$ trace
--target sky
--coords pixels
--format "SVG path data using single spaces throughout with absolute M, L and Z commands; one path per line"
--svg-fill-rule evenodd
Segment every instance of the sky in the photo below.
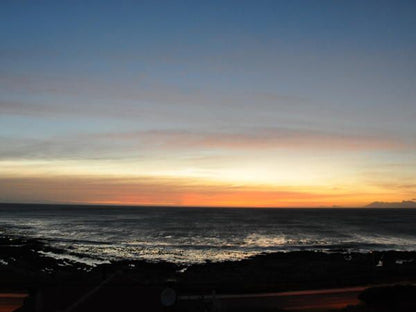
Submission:
M 69 203 L 144 205 L 289 207 L 357 207 L 376 201 L 414 200 L 416 196 L 416 1 L 317 1 L 4 1 L 0 2 L 0 202 Z

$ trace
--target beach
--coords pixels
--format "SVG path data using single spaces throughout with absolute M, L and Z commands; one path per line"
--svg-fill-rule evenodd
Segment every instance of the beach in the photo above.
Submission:
M 126 292 L 136 290 L 141 293 L 149 293 L 146 298 L 154 297 L 153 303 L 157 302 L 161 291 L 167 287 L 173 288 L 182 302 L 177 302 L 176 309 L 186 310 L 192 303 L 185 304 L 187 296 L 216 296 L 257 294 L 257 299 L 240 299 L 229 297 L 227 301 L 230 307 L 247 300 L 252 303 L 259 304 L 259 294 L 297 292 L 301 291 L 341 289 L 338 293 L 348 294 L 351 287 L 357 287 L 355 297 L 345 301 L 346 303 L 357 302 L 356 297 L 360 291 L 370 286 L 380 285 L 407 284 L 416 282 L 416 252 L 405 252 L 391 251 L 367 253 L 346 253 L 340 252 L 328 253 L 307 251 L 269 254 L 260 255 L 239 261 L 210 262 L 188 265 L 178 264 L 161 261 L 153 263 L 136 260 L 117 261 L 93 265 L 48 257 L 49 251 L 59 255 L 60 251 L 38 240 L 3 236 L 0 240 L 0 257 L 3 261 L 0 267 L 0 288 L 3 293 L 12 293 L 17 304 L 23 301 L 24 294 L 28 294 L 32 301 L 42 291 L 44 302 L 49 302 L 53 308 L 54 304 L 70 305 L 105 281 L 109 280 L 101 292 L 108 288 L 115 297 L 120 296 L 125 303 L 131 304 L 128 298 L 138 299 L 133 294 L 126 298 Z M 304 300 L 305 297 L 293 297 L 294 293 L 289 293 L 289 301 Z M 9 303 L 2 299 L 2 310 L 7 311 Z M 56 299 L 64 293 L 65 300 Z M 26 299 L 26 303 L 30 305 L 30 300 Z
M 376 209 L 343 209 L 337 210 L 315 209 L 234 209 L 212 208 L 86 206 L 51 205 L 20 205 L 2 204 L 0 208 L 0 291 L 2 295 L 0 302 L 2 311 L 39 312 L 65 311 L 70 312 L 131 310 L 145 307 L 150 311 L 338 311 L 357 307 L 355 311 L 363 311 L 374 304 L 395 306 L 400 302 L 414 301 L 413 290 L 397 291 L 396 285 L 413 287 L 416 277 L 416 238 L 414 230 L 416 210 Z M 167 289 L 173 289 L 176 300 L 172 306 L 164 307 L 161 303 L 161 293 Z M 378 287 L 394 287 L 383 290 L 387 295 L 365 294 Z M 403 297 L 392 293 L 409 294 Z M 394 303 L 383 303 L 388 299 Z
M 24 304 L 24 300 L 27 296 L 27 293 L 21 292 L 13 292 L 11 293 L 4 292 L 0 293 L 0 312 L 10 312 L 15 310 Z

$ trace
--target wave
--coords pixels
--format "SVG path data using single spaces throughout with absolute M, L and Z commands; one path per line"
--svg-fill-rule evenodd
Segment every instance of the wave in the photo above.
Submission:
M 211 261 L 240 260 L 257 254 L 281 251 L 286 252 L 298 250 L 341 251 L 403 250 L 407 251 L 416 250 L 416 210 L 399 211 L 395 210 L 372 211 L 359 209 L 338 211 L 309 209 L 295 210 L 215 209 L 152 208 L 144 209 L 96 209 L 89 207 L 62 211 L 62 207 L 49 207 L 38 214 L 32 209 L 14 211 L 10 209 L 0 209 L 0 233 L 40 239 L 53 246 L 68 251 L 64 254 L 80 258 L 86 257 L 100 261 L 108 261 L 114 259 L 144 259 L 150 261 L 166 261 L 184 263 Z

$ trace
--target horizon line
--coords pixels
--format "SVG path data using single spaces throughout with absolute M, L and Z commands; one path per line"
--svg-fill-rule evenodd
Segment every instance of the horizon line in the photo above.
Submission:
M 368 207 L 367 205 L 363 206 L 342 206 L 338 205 L 330 206 L 207 206 L 199 205 L 201 206 L 189 205 L 154 205 L 150 204 L 146 205 L 142 204 L 128 204 L 94 203 L 58 203 L 44 202 L 46 203 L 38 202 L 0 202 L 0 206 L 7 205 L 46 205 L 50 206 L 54 205 L 67 206 L 82 206 L 105 207 L 118 207 L 141 208 L 202 208 L 225 209 L 400 209 L 400 207 L 393 208 L 385 207 Z M 412 209 L 410 208 L 403 208 L 406 209 Z

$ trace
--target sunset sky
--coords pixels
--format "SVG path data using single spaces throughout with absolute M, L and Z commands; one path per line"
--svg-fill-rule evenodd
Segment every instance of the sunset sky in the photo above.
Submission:
M 410 1 L 127 1 L 14 1 L 2 0 L 0 8 L 0 202 L 70 203 L 159 205 L 300 207 L 362 206 L 373 201 L 398 201 L 416 199 L 416 1 Z

